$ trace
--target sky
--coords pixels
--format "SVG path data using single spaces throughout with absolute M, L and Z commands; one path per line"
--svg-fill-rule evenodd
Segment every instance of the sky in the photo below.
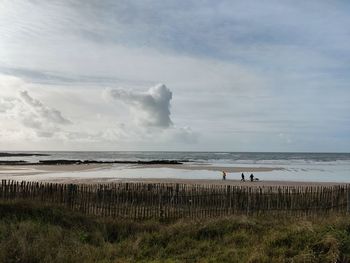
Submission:
M 243 151 L 336 152 L 350 152 L 350 1 L 318 0 L 303 1 L 257 0 L 238 1 L 232 0 L 141 1 L 113 0 L 0 0 L 0 150 L 56 150 L 107 151 L 130 150 L 171 151 Z

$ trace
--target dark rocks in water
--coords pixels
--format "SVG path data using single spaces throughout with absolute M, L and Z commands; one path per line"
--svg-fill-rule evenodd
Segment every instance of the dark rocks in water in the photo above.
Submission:
M 146 165 L 159 164 L 170 165 L 174 164 L 175 165 L 182 164 L 186 162 L 189 162 L 189 160 L 158 160 L 144 161 L 138 160 L 140 161 L 101 161 L 90 160 L 86 160 L 81 162 L 81 163 L 86 164 L 139 164 Z
M 173 160 L 154 160 L 150 161 L 138 161 L 137 164 L 146 164 L 144 165 L 151 164 L 163 164 L 170 165 L 168 164 L 173 165 L 182 164 L 182 162 L 181 161 Z
M 173 165 L 183 164 L 183 162 L 182 161 L 172 160 L 160 160 L 142 161 L 102 161 L 93 161 L 85 160 L 87 161 L 82 161 L 83 164 L 94 164 L 98 163 L 105 164 L 134 164 L 149 165 L 160 164 L 169 165 L 175 164 Z
M 187 160 L 162 160 L 140 161 L 142 160 L 134 161 L 117 161 L 119 160 L 112 161 L 108 161 L 86 160 L 70 160 L 60 159 L 58 160 L 41 160 L 38 162 L 33 163 L 21 160 L 14 160 L 16 161 L 8 160 L 0 160 L 0 165 L 69 165 L 92 164 L 128 164 L 151 165 L 180 165 L 184 163 L 185 162 L 190 162 Z M 5 157 L 4 153 L 0 153 L 0 157 Z M 11 155 L 13 156 L 28 156 L 26 155 Z M 10 155 L 6 155 L 6 157 L 9 157 Z M 35 156 L 33 155 L 27 155 L 30 156 Z M 41 156 L 46 156 L 44 155 L 38 155 Z
M 30 153 L 12 153 L 4 152 L 0 152 L 0 157 L 23 157 L 40 156 L 49 156 L 48 154 L 44 154 Z
M 25 161 L 2 161 L 1 159 L 0 164 L 1 165 L 24 165 L 29 164 Z
M 72 165 L 77 164 L 75 165 L 84 164 L 132 164 L 153 165 L 158 164 L 169 165 L 179 165 L 183 164 L 183 162 L 175 160 L 162 160 L 142 161 L 105 161 L 85 160 L 41 160 L 36 164 L 43 165 Z
M 80 164 L 84 163 L 80 160 L 41 160 L 36 164 L 47 165 L 67 165 Z

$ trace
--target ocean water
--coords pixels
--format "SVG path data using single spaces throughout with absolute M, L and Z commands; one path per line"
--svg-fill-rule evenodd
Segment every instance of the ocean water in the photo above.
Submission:
M 31 162 L 38 162 L 39 160 L 60 159 L 88 160 L 109 161 L 113 160 L 128 161 L 133 161 L 140 160 L 144 161 L 157 160 L 186 160 L 195 167 L 203 165 L 210 166 L 220 166 L 223 170 L 227 167 L 260 167 L 281 168 L 284 170 L 277 170 L 269 172 L 256 172 L 255 176 L 263 180 L 313 181 L 332 182 L 350 182 L 350 153 L 248 153 L 226 152 L 25 152 L 30 153 L 46 154 L 50 156 L 6 157 L 0 158 L 0 160 L 23 160 Z M 127 165 L 114 165 L 110 168 L 96 171 L 44 174 L 38 175 L 38 179 L 61 177 L 88 178 L 108 178 L 112 179 L 125 178 L 164 178 L 199 179 L 220 179 L 220 173 L 216 171 L 200 170 L 189 170 L 166 168 L 140 168 L 136 169 Z M 230 173 L 227 179 L 240 179 L 240 174 Z
M 96 160 L 101 161 L 120 160 L 124 161 L 128 160 L 132 161 L 139 160 L 147 161 L 148 160 L 187 160 L 194 163 L 225 164 L 239 163 L 242 164 L 308 164 L 316 163 L 343 164 L 350 164 L 350 153 L 280 153 L 276 152 L 270 153 L 248 152 L 163 152 L 131 152 L 125 151 L 121 152 L 117 151 L 118 152 L 24 152 L 31 154 L 47 154 L 48 156 L 9 157 L 0 157 L 0 160 L 23 160 L 32 162 L 36 162 L 40 160 L 59 159 L 63 159 Z M 10 152 L 13 153 L 20 153 L 18 152 Z

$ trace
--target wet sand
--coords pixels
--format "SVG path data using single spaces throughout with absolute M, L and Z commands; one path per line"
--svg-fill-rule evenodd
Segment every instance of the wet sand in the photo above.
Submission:
M 68 164 L 70 165 L 0 165 L 0 174 L 19 175 L 34 175 L 44 173 L 53 173 L 76 172 L 80 172 L 93 170 L 106 169 L 113 167 L 113 164 L 84 164 L 74 165 Z M 276 167 L 223 167 L 219 166 L 199 165 L 188 165 L 190 164 L 180 165 L 153 164 L 151 165 L 129 165 L 128 168 L 131 169 L 143 169 L 154 168 L 152 169 L 162 168 L 188 170 L 224 171 L 228 173 L 265 172 L 280 170 L 284 170 L 284 168 Z
M 159 164 L 161 165 L 156 164 L 158 165 L 141 165 L 131 167 L 134 169 L 138 169 L 143 168 L 141 169 L 150 168 L 169 168 L 173 169 L 190 170 L 196 170 L 217 171 L 224 171 L 228 173 L 244 173 L 251 172 L 249 173 L 260 172 L 268 172 L 280 170 L 285 170 L 285 168 L 279 167 L 238 167 L 234 166 L 230 167 L 219 166 L 203 165 L 193 165 L 189 164 L 177 165 L 167 165 Z
M 96 170 L 107 169 L 113 166 L 109 164 L 82 164 L 80 165 L 19 165 L 21 166 L 13 165 L 10 166 L 6 165 L 0 165 L 0 175 L 22 176 L 23 175 L 35 175 L 47 173 L 52 173 L 75 172 L 79 172 Z
M 84 178 L 77 173 L 76 175 L 70 176 L 69 173 L 78 172 L 97 171 L 107 169 L 111 169 L 113 166 L 109 164 L 84 164 L 82 165 L 40 165 L 18 166 L 0 166 L 0 178 L 16 180 L 16 176 L 20 181 L 24 176 L 26 181 L 31 181 L 31 176 L 33 177 L 33 181 L 64 183 L 87 184 L 119 182 L 155 183 L 174 184 L 221 185 L 244 186 L 254 187 L 285 186 L 323 186 L 342 185 L 346 183 L 326 182 L 318 182 L 278 181 L 277 180 L 271 181 L 257 181 L 253 182 L 247 181 L 243 182 L 238 180 L 231 180 L 229 179 L 224 181 L 219 179 L 188 179 L 166 178 L 118 178 L 118 176 L 112 177 L 94 177 Z M 254 172 L 267 172 L 277 170 L 283 170 L 283 168 L 265 167 L 224 167 L 201 165 L 182 165 L 178 166 L 160 165 L 136 165 L 125 169 L 166 168 L 192 170 L 199 170 L 220 171 L 224 170 L 229 173 Z M 67 173 L 67 177 L 55 177 L 49 176 L 45 179 L 45 174 L 51 174 L 53 173 Z M 35 175 L 40 175 L 44 176 L 37 180 Z

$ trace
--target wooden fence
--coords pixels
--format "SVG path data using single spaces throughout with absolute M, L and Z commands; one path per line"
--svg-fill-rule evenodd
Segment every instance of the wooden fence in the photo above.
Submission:
M 307 215 L 329 213 L 350 213 L 350 185 L 323 187 L 246 187 L 227 185 L 205 185 L 171 184 L 123 183 L 99 184 L 84 185 L 29 182 L 19 182 L 2 180 L 0 187 L 0 200 L 27 200 L 49 204 L 61 205 L 80 212 L 91 215 L 120 218 L 144 219 L 151 218 L 182 218 L 186 217 L 199 218 L 206 218 L 224 216 L 236 214 L 257 214 L 274 212 L 297 215 Z

